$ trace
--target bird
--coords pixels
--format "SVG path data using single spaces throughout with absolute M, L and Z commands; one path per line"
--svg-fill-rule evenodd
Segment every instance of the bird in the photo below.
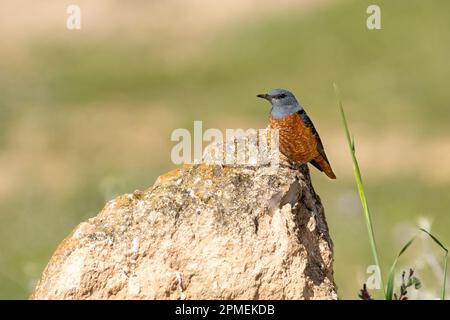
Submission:
M 275 89 L 266 93 L 257 95 L 257 97 L 268 100 L 272 105 L 269 117 L 269 129 L 278 129 L 279 135 L 279 144 L 280 152 L 292 162 L 303 164 L 310 163 L 319 170 L 323 172 L 331 179 L 337 179 L 333 171 L 326 155 L 325 150 L 319 135 L 307 113 L 299 103 L 293 93 L 284 89 Z

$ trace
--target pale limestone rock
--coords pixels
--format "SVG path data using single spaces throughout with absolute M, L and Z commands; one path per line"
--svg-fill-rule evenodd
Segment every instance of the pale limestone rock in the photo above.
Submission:
M 132 194 L 121 196 L 109 202 L 97 216 L 82 223 L 61 243 L 48 264 L 32 296 L 33 299 L 337 299 L 336 288 L 333 279 L 333 250 L 322 205 L 311 184 L 307 166 L 298 166 L 295 170 L 283 165 L 274 171 L 267 167 L 231 167 L 196 165 L 181 168 L 160 177 L 152 188 L 144 192 L 136 191 Z

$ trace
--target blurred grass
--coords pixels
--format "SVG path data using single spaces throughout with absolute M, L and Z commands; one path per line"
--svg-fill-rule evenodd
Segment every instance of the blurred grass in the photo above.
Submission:
M 53 38 L 49 33 L 28 43 L 26 64 L 12 58 L 9 64 L 4 63 L 0 79 L 0 157 L 15 154 L 20 146 L 15 139 L 19 125 L 26 126 L 32 152 L 20 161 L 32 163 L 36 161 L 36 168 L 17 177 L 17 191 L 0 199 L 0 298 L 25 298 L 57 245 L 80 221 L 97 214 L 109 196 L 149 187 L 158 175 L 171 168 L 169 133 L 176 127 L 192 128 L 192 120 L 203 119 L 206 126 L 265 126 L 268 110 L 256 101 L 255 94 L 272 88 L 285 87 L 294 91 L 313 119 L 320 133 L 341 129 L 331 83 L 339 82 L 349 120 L 373 135 L 407 128 L 421 137 L 447 136 L 450 132 L 450 96 L 447 88 L 450 75 L 450 30 L 447 26 L 450 15 L 450 2 L 445 0 L 429 2 L 417 0 L 376 1 L 382 8 L 382 31 L 368 31 L 365 26 L 366 7 L 374 1 L 351 0 L 333 2 L 308 14 L 290 9 L 266 19 L 249 19 L 216 35 L 200 53 L 184 60 L 168 59 L 166 52 L 183 49 L 183 45 L 169 35 L 155 35 L 149 30 L 136 31 L 150 34 L 148 41 L 125 37 L 96 38 L 84 33 L 70 35 L 70 39 Z M 442 234 L 444 243 L 450 241 L 447 231 L 450 220 L 448 215 L 450 183 L 436 184 L 411 175 L 391 177 L 380 174 L 380 177 L 368 177 L 365 182 L 374 217 L 374 227 L 380 235 L 379 248 L 384 252 L 381 263 L 385 269 L 396 252 L 394 227 L 406 221 L 414 223 L 420 215 L 435 218 L 433 233 Z M 324 203 L 335 247 L 335 274 L 341 298 L 355 298 L 362 283 L 354 275 L 363 273 L 371 260 L 364 223 L 356 205 L 339 206 L 344 194 L 355 192 L 351 176 L 338 172 L 338 182 L 331 182 L 318 173 L 313 173 L 314 184 Z M 70 160 L 62 178 L 42 170 L 35 154 L 49 155 L 39 161 Z M 115 139 L 131 136 L 133 129 L 143 134 L 142 140 L 129 142 L 136 150 L 117 144 Z M 113 117 L 135 115 L 125 122 L 113 122 L 115 128 L 105 125 L 113 120 L 107 113 L 109 104 L 114 105 Z M 50 190 L 42 180 L 54 178 L 67 183 L 65 188 Z M 431 158 L 418 172 L 437 164 Z M 144 144 L 148 133 L 158 136 L 148 136 L 153 144 Z M 98 125 L 98 131 L 92 128 L 86 131 L 86 125 Z M 104 123 L 90 121 L 104 116 Z M 379 157 L 402 157 L 398 153 Z M 92 138 L 82 136 L 84 132 L 92 133 Z M 9 59 L 0 53 L 0 61 Z M 322 135 L 326 148 L 328 137 Z
M 171 67 L 164 59 L 164 55 L 152 40 L 147 44 L 128 42 L 127 38 L 112 39 L 101 42 L 79 38 L 71 43 L 37 40 L 32 49 L 36 71 L 40 75 L 39 82 L 31 76 L 29 84 L 45 103 L 43 107 L 53 109 L 73 105 L 81 106 L 90 101 L 118 96 L 131 100 L 159 99 L 172 102 L 177 111 L 187 111 L 194 106 L 196 114 L 209 111 L 211 98 L 215 98 L 215 112 L 233 111 L 248 112 L 247 116 L 253 117 L 255 108 L 248 110 L 235 102 L 253 98 L 252 92 L 270 87 L 287 86 L 298 90 L 306 105 L 310 105 L 324 113 L 324 121 L 334 118 L 334 110 L 329 107 L 331 93 L 309 97 L 308 92 L 327 92 L 334 79 L 348 89 L 346 100 L 350 99 L 349 113 L 371 126 L 395 126 L 396 122 L 408 120 L 420 122 L 430 130 L 446 130 L 446 120 L 450 119 L 449 98 L 446 92 L 446 81 L 450 75 L 447 59 L 450 49 L 450 43 L 446 40 L 449 32 L 446 27 L 449 5 L 445 0 L 431 4 L 418 0 L 407 3 L 400 1 L 378 1 L 383 8 L 383 31 L 368 31 L 365 26 L 365 11 L 368 1 L 345 1 L 307 16 L 295 13 L 286 13 L 263 21 L 253 20 L 233 28 L 218 38 L 203 55 L 184 64 Z M 434 112 L 423 112 L 424 105 Z M 227 92 L 218 99 L 217 92 Z M 20 99 L 31 98 L 28 93 Z

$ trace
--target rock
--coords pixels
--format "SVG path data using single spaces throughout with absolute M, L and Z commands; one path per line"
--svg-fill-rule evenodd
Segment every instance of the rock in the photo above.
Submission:
M 226 167 L 202 164 L 183 167 L 158 178 L 154 186 L 146 191 L 120 196 L 109 202 L 97 216 L 82 223 L 61 243 L 48 264 L 32 295 L 31 299 L 337 299 L 333 276 L 333 248 L 320 199 L 313 190 L 307 165 L 294 168 L 282 165 L 273 172 L 267 167 Z

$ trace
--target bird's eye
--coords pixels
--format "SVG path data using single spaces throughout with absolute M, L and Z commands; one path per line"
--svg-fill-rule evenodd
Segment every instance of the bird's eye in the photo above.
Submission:
M 285 94 L 281 94 L 277 97 L 281 99 L 282 99 L 286 97 L 286 95 Z

